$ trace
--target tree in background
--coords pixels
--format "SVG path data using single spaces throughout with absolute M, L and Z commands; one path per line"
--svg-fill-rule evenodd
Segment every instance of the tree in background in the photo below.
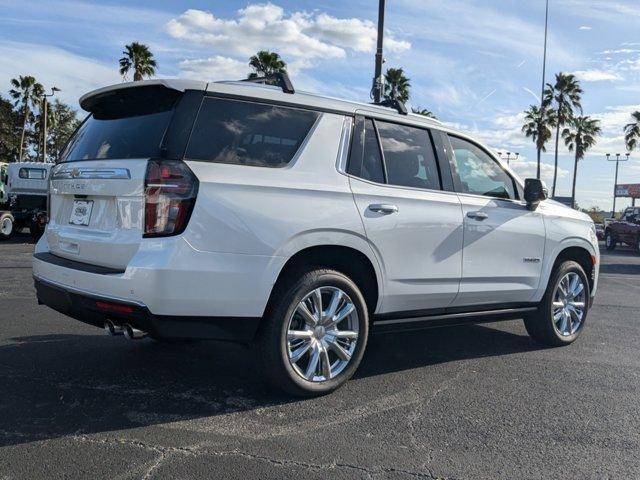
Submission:
M 624 128 L 625 136 L 625 140 L 626 146 L 629 151 L 633 151 L 636 147 L 640 146 L 640 111 L 636 111 L 632 113 L 633 122 L 628 124 Z
M 47 150 L 50 160 L 57 163 L 60 159 L 62 151 L 68 140 L 78 127 L 80 122 L 77 118 L 76 111 L 69 106 L 56 99 L 49 107 L 48 112 L 48 129 Z
M 18 112 L 13 109 L 13 104 L 9 101 L 0 97 L 0 161 L 17 161 L 19 154 L 19 141 L 21 129 L 21 125 L 20 116 Z
M 434 113 L 425 108 L 424 108 L 416 107 L 418 108 L 413 108 L 411 109 L 414 114 L 416 114 L 424 116 L 428 118 L 437 119 L 437 118 Z
M 125 46 L 124 55 L 119 61 L 120 69 L 120 73 L 125 79 L 129 71 L 133 70 L 134 74 L 133 81 L 141 81 L 145 77 L 150 77 L 154 76 L 156 72 L 157 64 L 152 53 L 147 45 L 138 42 L 134 42 Z
M 281 58 L 278 53 L 263 50 L 258 52 L 250 58 L 249 63 L 250 67 L 255 70 L 248 75 L 248 79 L 257 78 L 263 76 L 269 76 L 278 73 L 287 73 L 286 64 Z
M 574 109 L 582 111 L 581 102 L 581 96 L 583 92 L 576 77 L 572 74 L 565 74 L 561 72 L 555 75 L 555 84 L 548 83 L 543 96 L 543 108 L 552 108 L 555 110 L 556 124 L 556 131 L 554 169 L 552 192 L 552 198 L 556 193 L 556 189 L 558 166 L 558 152 L 561 128 L 570 122 L 574 115 Z
M 552 132 L 551 128 L 555 126 L 556 122 L 555 113 L 552 109 L 546 108 L 542 109 L 532 104 L 525 112 L 525 122 L 522 127 L 522 131 L 528 139 L 531 137 L 536 146 L 537 154 L 537 178 L 540 179 L 541 159 L 541 152 L 546 152 L 546 143 L 552 138 Z
M 25 148 L 25 139 L 28 123 L 33 121 L 33 117 L 32 112 L 40 102 L 44 92 L 43 86 L 32 76 L 19 76 L 17 79 L 13 78 L 10 82 L 13 88 L 9 91 L 10 95 L 15 101 L 15 106 L 20 109 L 23 116 L 21 139 L 19 147 L 19 161 L 23 160 Z
M 394 100 L 394 94 L 396 99 L 406 103 L 410 97 L 410 79 L 406 77 L 402 68 L 389 68 L 385 74 L 384 96 L 385 100 Z
M 586 116 L 578 116 L 571 120 L 568 128 L 563 129 L 562 136 L 566 145 L 570 151 L 575 151 L 574 169 L 571 200 L 571 207 L 575 208 L 575 195 L 578 161 L 583 159 L 587 151 L 596 144 L 596 138 L 601 132 L 599 125 L 599 121 Z

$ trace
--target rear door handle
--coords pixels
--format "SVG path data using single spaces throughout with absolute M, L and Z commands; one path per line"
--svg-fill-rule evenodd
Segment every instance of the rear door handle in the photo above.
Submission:
M 475 211 L 473 212 L 469 212 L 467 213 L 467 217 L 472 218 L 478 220 L 483 220 L 488 218 L 488 214 L 484 212 L 479 211 Z
M 398 208 L 396 205 L 388 204 L 372 204 L 368 206 L 368 209 L 374 212 L 379 213 L 389 214 L 398 212 Z

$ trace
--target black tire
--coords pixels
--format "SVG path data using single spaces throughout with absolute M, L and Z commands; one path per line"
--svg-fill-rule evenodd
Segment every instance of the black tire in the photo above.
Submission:
M 607 231 L 605 234 L 605 246 L 607 250 L 611 251 L 615 249 L 616 247 L 616 242 L 615 238 L 611 232 L 612 231 Z
M 573 261 L 565 261 L 556 266 L 552 274 L 544 296 L 536 312 L 530 315 L 524 319 L 525 328 L 532 339 L 541 345 L 554 347 L 567 345 L 573 343 L 580 335 L 584 328 L 587 319 L 589 308 L 590 288 L 588 279 L 582 267 L 577 263 Z M 552 305 L 554 293 L 561 279 L 570 272 L 576 272 L 583 283 L 585 296 L 584 307 L 584 312 L 581 323 L 577 331 L 571 335 L 565 336 L 560 334 L 555 325 Z
M 0 214 L 0 239 L 5 240 L 10 239 L 13 235 L 16 229 L 15 221 L 13 216 L 9 212 L 5 212 Z
M 292 274 L 276 285 L 260 329 L 257 339 L 266 381 L 272 386 L 295 396 L 306 397 L 323 395 L 331 392 L 338 388 L 351 378 L 359 366 L 365 351 L 368 337 L 369 325 L 368 312 L 364 298 L 357 286 L 349 277 L 337 271 L 326 269 L 313 269 Z M 358 338 L 349 362 L 340 373 L 328 380 L 316 381 L 307 380 L 294 369 L 289 360 L 287 335 L 288 325 L 299 303 L 311 292 L 320 287 L 337 287 L 349 296 L 355 308 L 358 320 Z

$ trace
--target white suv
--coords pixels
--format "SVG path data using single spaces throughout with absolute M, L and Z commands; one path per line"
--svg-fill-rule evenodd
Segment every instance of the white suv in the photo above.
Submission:
M 596 288 L 600 260 L 594 225 L 588 216 L 549 200 L 540 180 L 522 181 L 483 144 L 436 121 L 390 108 L 297 93 L 293 89 L 239 82 L 206 83 L 180 80 L 155 80 L 106 87 L 81 97 L 81 106 L 92 114 L 79 128 L 51 175 L 49 224 L 34 253 L 33 272 L 39 301 L 78 320 L 133 338 L 146 334 L 155 339 L 200 338 L 255 342 L 269 381 L 296 395 L 322 394 L 337 388 L 353 375 L 363 357 L 369 332 L 523 318 L 529 335 L 545 345 L 571 344 L 582 331 Z

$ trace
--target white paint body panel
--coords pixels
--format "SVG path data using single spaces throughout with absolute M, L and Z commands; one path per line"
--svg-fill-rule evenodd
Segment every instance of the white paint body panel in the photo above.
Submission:
M 520 303 L 532 301 L 538 287 L 545 251 L 545 226 L 541 213 L 529 211 L 522 203 L 472 195 L 460 194 L 464 216 L 464 256 L 460 289 L 454 305 L 459 306 L 506 303 Z M 481 212 L 488 217 L 482 219 L 470 218 L 476 212 Z
M 461 275 L 463 236 L 463 224 L 460 204 L 457 195 L 448 192 L 426 191 L 417 189 L 391 187 L 351 178 L 351 186 L 358 209 L 365 227 L 367 237 L 375 250 L 385 277 L 385 296 L 380 305 L 379 313 L 419 310 L 447 307 L 453 302 L 458 292 Z M 371 211 L 369 205 L 384 204 L 397 206 L 398 211 L 394 213 L 379 213 Z
M 144 205 L 143 188 L 147 159 L 74 162 L 72 166 L 115 167 L 129 169 L 130 180 L 57 180 L 52 183 L 52 219 L 35 250 L 91 264 L 123 269 L 122 274 L 100 275 L 61 267 L 34 259 L 33 272 L 36 277 L 76 291 L 143 304 L 156 315 L 246 317 L 262 317 L 274 284 L 288 259 L 305 248 L 324 245 L 338 245 L 353 248 L 366 256 L 374 267 L 379 292 L 376 313 L 513 302 L 533 302 L 541 300 L 556 257 L 565 247 L 582 247 L 599 260 L 597 243 L 591 233 L 592 222 L 587 216 L 547 200 L 533 213 L 522 204 L 441 192 L 383 186 L 356 179 L 339 171 L 344 116 L 359 110 L 373 113 L 377 117 L 448 131 L 437 122 L 415 115 L 399 116 L 388 109 L 302 94 L 287 95 L 275 89 L 233 84 L 185 84 L 172 82 L 176 88 L 200 88 L 230 95 L 240 95 L 323 108 L 336 113 L 322 113 L 294 160 L 286 168 L 266 168 L 192 161 L 186 162 L 199 181 L 198 197 L 186 231 L 179 236 L 164 238 L 142 238 Z M 71 201 L 77 193 L 95 200 L 95 213 L 88 228 L 68 225 Z M 371 214 L 366 207 L 373 203 L 397 204 L 398 212 L 388 215 Z M 483 222 L 468 219 L 467 212 L 484 209 L 490 216 Z M 525 258 L 539 258 L 541 262 L 525 262 Z

